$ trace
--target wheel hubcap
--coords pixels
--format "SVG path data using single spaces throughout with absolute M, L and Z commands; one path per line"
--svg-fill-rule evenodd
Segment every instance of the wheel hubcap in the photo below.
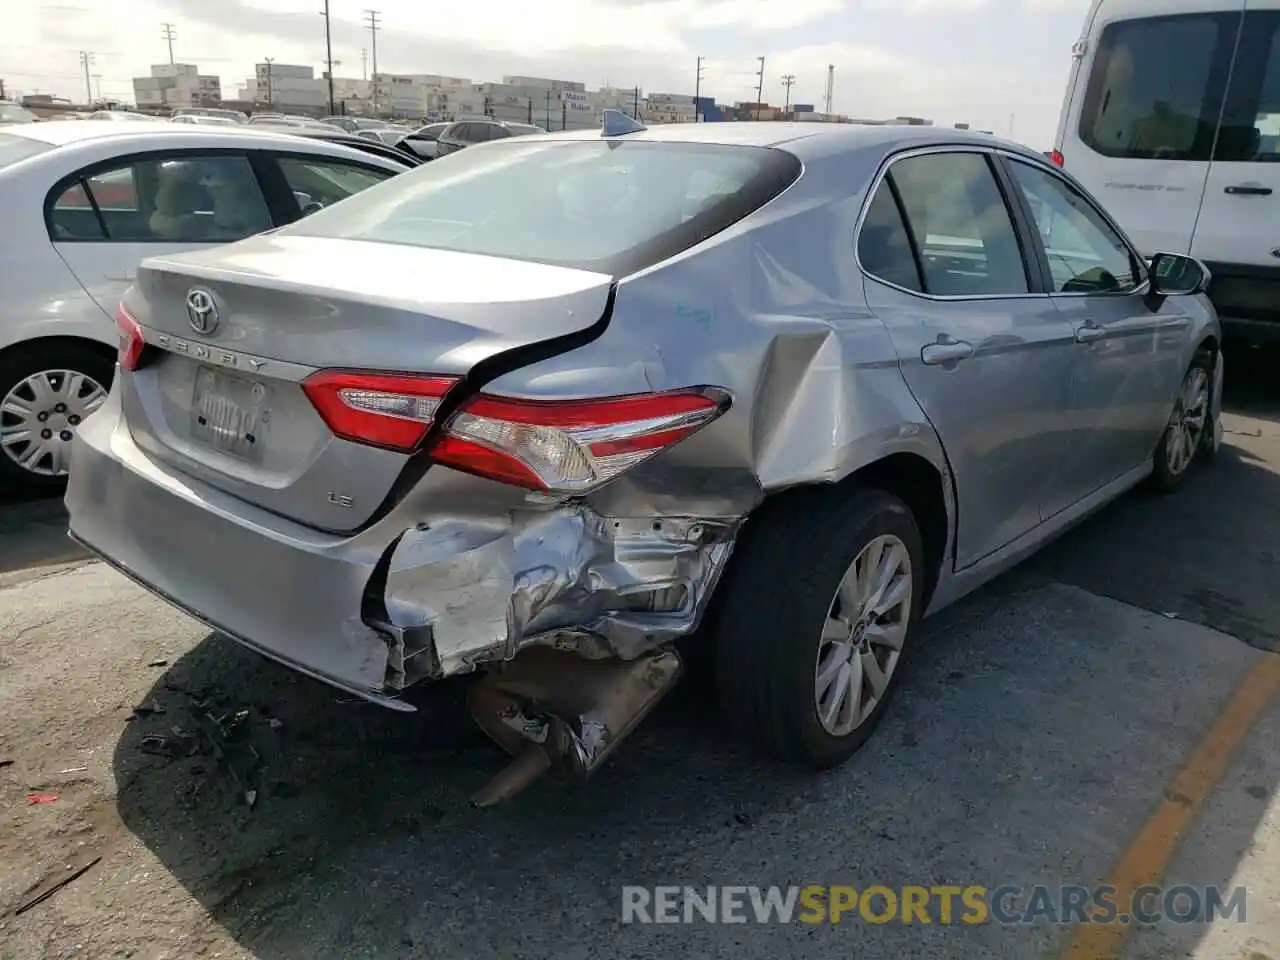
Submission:
M 0 451 L 22 469 L 39 476 L 58 477 L 67 474 L 71 440 L 78 425 L 104 402 L 107 394 L 103 386 L 91 377 L 73 370 L 46 370 L 35 374 L 18 383 L 0 401 Z
M 1208 420 L 1209 395 L 1208 386 L 1208 374 L 1199 367 L 1193 367 L 1185 378 L 1168 427 L 1166 442 L 1166 465 L 1171 475 L 1178 475 L 1188 467 L 1201 445 Z
M 824 729 L 833 736 L 846 736 L 862 724 L 880 702 L 897 667 L 910 622 L 913 585 L 910 555 L 904 543 L 893 535 L 883 535 L 871 541 L 859 554 L 839 584 L 822 633 L 815 672 L 815 701 L 818 717 Z

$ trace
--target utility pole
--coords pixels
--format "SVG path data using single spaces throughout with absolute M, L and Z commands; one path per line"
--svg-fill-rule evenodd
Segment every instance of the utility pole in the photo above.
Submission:
M 695 88 L 695 122 L 699 122 L 701 115 L 699 104 L 701 83 L 703 76 L 704 67 L 703 66 L 705 57 L 699 56 L 697 59 L 697 66 Z
M 373 83 L 372 102 L 375 117 L 379 114 L 378 89 L 377 42 L 377 33 L 380 27 L 379 21 L 380 11 L 370 9 L 365 11 L 366 21 L 369 27 L 371 36 L 371 52 Z
M 545 92 L 545 106 L 544 129 L 551 131 L 550 114 L 550 109 L 551 91 L 549 87 Z
M 275 58 L 268 57 L 264 57 L 264 62 L 266 66 L 267 93 L 266 100 L 268 106 L 273 105 L 272 74 L 272 65 Z
M 633 119 L 639 119 L 639 112 L 638 108 L 639 98 L 639 88 L 637 85 L 634 89 L 633 104 Z
M 331 40 L 330 11 L 330 0 L 325 0 L 322 13 L 325 25 L 326 51 L 329 109 L 330 116 L 335 113 L 334 79 L 333 74 L 334 64 Z
M 829 116 L 832 112 L 834 81 L 834 74 L 835 66 L 829 64 L 825 94 L 825 113 Z
M 780 79 L 785 90 L 784 113 L 789 112 L 790 108 L 790 103 L 791 89 L 794 84 L 796 79 L 794 75 L 790 74 L 786 74 Z
M 80 51 L 80 62 L 83 68 L 86 91 L 86 104 L 93 103 L 93 98 L 90 74 L 90 67 L 94 62 L 94 54 L 89 51 Z
M 362 79 L 367 81 L 368 77 L 367 66 L 367 49 L 362 48 L 361 53 L 362 75 Z
M 759 63 L 757 95 L 755 118 L 758 122 L 760 118 L 762 106 L 762 96 L 765 66 L 765 57 L 761 56 L 757 58 Z
M 164 31 L 161 38 L 167 42 L 169 59 L 169 64 L 173 65 L 175 61 L 173 46 L 174 39 L 177 39 L 174 24 L 165 21 L 162 25 Z

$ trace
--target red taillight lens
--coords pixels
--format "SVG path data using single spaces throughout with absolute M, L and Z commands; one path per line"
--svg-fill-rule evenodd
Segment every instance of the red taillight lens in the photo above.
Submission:
M 120 304 L 117 309 L 115 319 L 119 334 L 118 363 L 122 370 L 131 372 L 137 369 L 143 351 L 146 345 L 141 327 L 135 318 Z
M 1064 155 L 1059 151 L 1055 149 L 1050 154 L 1051 162 L 1056 166 L 1061 168 L 1064 167 L 1065 161 Z
M 456 378 L 340 371 L 321 371 L 308 378 L 303 385 L 304 391 L 334 434 L 348 440 L 408 452 L 415 450 L 424 438 L 444 395 L 458 382 Z
M 466 403 L 448 424 L 444 438 L 429 452 L 433 460 L 465 471 L 536 490 L 568 494 L 585 492 L 604 484 L 709 424 L 728 407 L 728 395 L 711 387 L 663 393 L 561 402 L 519 400 L 481 395 Z

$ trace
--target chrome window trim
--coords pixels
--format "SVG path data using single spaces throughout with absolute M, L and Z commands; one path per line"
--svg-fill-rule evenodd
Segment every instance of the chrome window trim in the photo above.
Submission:
M 865 193 L 853 233 L 853 243 L 855 264 L 863 278 L 912 297 L 935 302 L 963 302 L 1016 300 L 1038 297 L 1126 296 L 1145 295 L 1150 279 L 1144 276 L 1142 284 L 1132 290 L 1119 293 L 1033 291 L 1011 294 L 940 295 L 908 289 L 879 277 L 867 270 L 861 262 L 859 249 L 862 230 L 872 201 L 892 166 L 899 161 L 915 157 L 952 153 L 969 153 L 1020 161 L 1051 173 L 1075 193 L 1080 192 L 1051 165 L 1041 163 L 1016 151 L 992 145 L 953 143 L 910 148 L 890 154 L 881 164 Z M 1136 252 L 1128 238 L 1112 219 L 1091 200 L 1090 205 L 1117 234 L 1139 264 L 1147 265 L 1147 261 Z M 1017 234 L 1018 226 L 1009 210 L 1010 225 Z M 1026 268 L 1039 270 L 1038 263 L 1025 263 Z M 1037 234 L 1032 241 L 1043 246 Z M 992 175 L 999 188 L 999 181 L 993 171 Z

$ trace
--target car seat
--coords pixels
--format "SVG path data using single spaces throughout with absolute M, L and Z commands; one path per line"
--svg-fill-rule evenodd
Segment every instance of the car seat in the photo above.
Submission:
M 161 182 L 155 194 L 154 209 L 148 223 L 151 233 L 158 239 L 179 242 L 200 242 L 206 239 L 208 217 L 198 215 L 198 211 L 211 211 L 212 204 L 209 192 L 196 181 L 184 178 L 175 177 Z

